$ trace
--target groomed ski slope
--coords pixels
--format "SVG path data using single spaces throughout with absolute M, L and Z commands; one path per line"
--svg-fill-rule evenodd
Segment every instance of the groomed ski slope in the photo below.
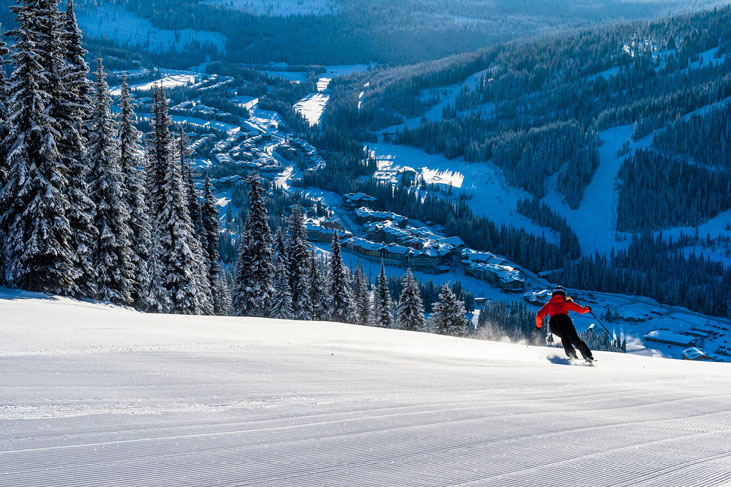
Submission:
M 731 486 L 731 370 L 728 365 L 601 353 L 598 366 L 567 365 L 560 350 L 328 323 L 291 322 L 255 319 L 147 315 L 108 306 L 0 290 L 0 484 L 4 486 L 528 486 Z

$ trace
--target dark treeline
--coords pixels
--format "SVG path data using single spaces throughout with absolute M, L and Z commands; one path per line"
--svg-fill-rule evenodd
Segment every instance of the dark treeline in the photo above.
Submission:
M 657 132 L 654 139 L 654 146 L 659 150 L 666 153 L 679 155 L 691 158 L 698 163 L 719 168 L 731 173 L 731 104 L 727 103 L 719 107 L 708 111 L 702 114 L 695 114 L 687 119 L 680 119 L 667 126 L 665 130 Z
M 561 271 L 553 274 L 551 278 L 570 287 L 617 293 L 648 296 L 662 303 L 683 306 L 695 311 L 717 316 L 731 316 L 731 302 L 728 297 L 731 286 L 731 268 L 725 268 L 723 263 L 715 262 L 705 257 L 692 254 L 688 257 L 684 256 L 682 246 L 677 242 L 660 236 L 645 235 L 634 238 L 628 249 L 614 252 L 609 257 L 596 255 L 590 258 L 584 257 L 570 263 Z
M 710 169 L 670 157 L 664 156 L 648 150 L 639 150 L 625 161 L 619 173 L 622 182 L 617 211 L 617 231 L 635 232 L 647 229 L 657 230 L 677 226 L 696 226 L 721 212 L 731 208 L 731 175 L 728 171 Z
M 517 211 L 542 226 L 551 228 L 557 231 L 560 237 L 560 250 L 565 253 L 569 259 L 573 259 L 578 258 L 581 254 L 581 248 L 577 237 L 568 225 L 566 218 L 557 213 L 544 203 L 542 203 L 537 198 L 527 199 L 519 200 L 517 204 Z

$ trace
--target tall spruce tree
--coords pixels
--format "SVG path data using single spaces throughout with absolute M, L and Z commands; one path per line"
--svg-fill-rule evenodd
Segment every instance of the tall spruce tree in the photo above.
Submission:
M 329 296 L 328 297 L 328 319 L 338 322 L 353 323 L 356 321 L 356 313 L 347 270 L 342 260 L 340 243 L 337 232 L 334 232 L 331 247 L 332 251 L 328 265 L 327 287 Z
M 8 284 L 30 290 L 69 295 L 75 290 L 74 254 L 71 246 L 72 234 L 67 215 L 70 205 L 66 192 L 68 186 L 67 171 L 61 159 L 56 143 L 56 123 L 47 111 L 50 94 L 41 88 L 49 83 L 42 65 L 43 55 L 38 20 L 41 14 L 38 1 L 26 0 L 10 8 L 16 17 L 17 29 L 10 33 L 16 40 L 13 56 L 14 69 L 11 76 L 9 90 L 10 96 L 7 120 L 10 130 L 3 143 L 7 149 L 6 163 L 9 170 L 7 181 L 0 194 L 0 228 L 4 229 L 3 249 L 5 266 L 5 279 Z
M 9 127 L 7 122 L 8 110 L 7 101 L 10 95 L 8 88 L 8 81 L 5 74 L 5 67 L 8 63 L 7 57 L 10 51 L 5 43 L 0 36 L 0 190 L 7 181 L 9 168 L 6 162 L 6 153 L 5 146 L 3 142 L 9 131 Z M 0 228 L 0 237 L 2 231 Z M 0 263 L 2 258 L 0 254 Z
M 292 307 L 295 320 L 312 320 L 312 303 L 309 295 L 310 287 L 307 259 L 309 252 L 309 247 L 302 208 L 296 204 L 289 219 L 289 234 L 287 250 L 287 257 L 289 268 L 289 275 L 292 298 Z
M 359 264 L 354 274 L 353 285 L 353 292 L 355 297 L 357 320 L 357 324 L 364 326 L 371 324 L 371 304 L 369 284 L 366 276 L 361 264 Z
M 72 247 L 75 254 L 75 277 L 77 288 L 76 295 L 83 297 L 92 297 L 96 295 L 97 273 L 93 263 L 93 249 L 100 236 L 94 222 L 96 208 L 90 196 L 88 184 L 90 165 L 86 157 L 88 138 L 87 129 L 90 116 L 91 100 L 89 95 L 91 84 L 87 77 L 89 73 L 89 68 L 84 58 L 87 52 L 82 45 L 82 36 L 75 17 L 73 0 L 67 0 L 66 14 L 60 17 L 61 29 L 61 41 L 64 63 L 60 73 L 61 86 L 56 90 L 55 117 L 59 123 L 60 131 L 58 142 L 61 158 L 68 171 L 69 182 L 67 192 L 71 205 L 68 217 L 73 235 Z
M 274 293 L 271 302 L 271 307 L 269 315 L 273 318 L 282 319 L 291 319 L 295 317 L 292 309 L 292 295 L 290 289 L 289 279 L 287 271 L 287 261 L 281 257 L 277 259 L 276 274 L 274 281 Z
M 439 334 L 455 336 L 464 336 L 467 331 L 467 321 L 465 315 L 465 311 L 463 302 L 459 301 L 446 282 L 442 287 L 439 297 L 439 301 L 433 304 L 433 313 L 431 317 L 431 323 L 432 331 Z
M 205 277 L 199 242 L 195 236 L 189 213 L 187 198 L 180 166 L 173 156 L 170 145 L 169 128 L 170 121 L 164 91 L 161 87 L 156 90 L 153 125 L 155 136 L 155 151 L 150 194 L 156 210 L 155 219 L 158 226 L 156 233 L 158 240 L 155 244 L 160 275 L 153 278 L 161 278 L 172 307 L 170 311 L 185 314 L 199 314 L 213 311 L 209 300 L 210 290 L 201 279 Z
M 154 310 L 156 304 L 153 289 L 151 263 L 151 256 L 153 248 L 149 211 L 145 197 L 146 191 L 144 181 L 145 156 L 141 149 L 141 134 L 135 126 L 136 119 L 131 95 L 128 86 L 126 73 L 122 79 L 120 98 L 119 139 L 120 164 L 123 178 L 125 201 L 129 214 L 129 225 L 132 232 L 132 261 L 134 269 L 134 284 L 131 294 L 135 307 L 142 310 Z
M 381 266 L 377 281 L 374 299 L 374 325 L 381 327 L 392 328 L 394 324 L 393 317 L 393 305 L 383 261 L 381 261 Z
M 208 280 L 213 288 L 213 306 L 216 314 L 226 315 L 228 312 L 227 298 L 222 293 L 227 292 L 225 288 L 221 288 L 222 283 L 220 278 L 221 270 L 219 263 L 219 250 L 218 252 L 220 227 L 219 224 L 219 212 L 217 208 L 210 178 L 207 175 L 203 186 L 204 194 L 204 198 L 202 208 L 202 221 L 203 231 L 202 235 L 203 249 L 205 255 Z
M 196 235 L 201 236 L 201 243 L 205 246 L 204 238 L 205 236 L 203 225 L 203 216 L 200 201 L 200 197 L 193 181 L 192 169 L 188 158 L 191 153 L 189 143 L 189 138 L 181 126 L 176 139 L 176 151 L 181 167 L 190 216 Z
M 231 314 L 231 297 L 227 280 L 223 271 L 218 273 L 213 289 L 214 301 L 216 308 L 216 314 L 222 316 L 226 316 Z
M 157 214 L 151 209 L 150 204 L 153 199 L 154 186 L 156 179 L 156 172 L 154 150 L 148 144 L 144 144 L 143 149 L 144 155 L 144 159 L 147 163 L 144 172 L 145 194 L 146 196 L 145 201 L 148 206 L 148 212 L 150 224 L 151 240 L 151 249 L 148 264 L 148 269 L 150 276 L 150 286 L 149 290 L 152 298 L 152 307 L 146 311 L 150 312 L 164 313 L 170 311 L 173 307 L 172 300 L 165 286 L 165 280 L 162 259 L 161 234 L 161 227 L 157 219 Z
M 150 214 L 156 217 L 161 211 L 161 206 L 165 196 L 163 192 L 170 164 L 173 158 L 172 141 L 169 130 L 172 122 L 168 112 L 167 100 L 163 86 L 159 86 L 153 90 L 153 140 L 150 152 L 150 169 L 148 173 L 148 205 L 150 209 Z
M 322 278 L 320 270 L 320 265 L 316 256 L 314 248 L 310 252 L 308 259 L 310 289 L 309 294 L 311 303 L 311 307 L 313 311 L 312 320 L 325 320 L 328 318 L 327 307 L 324 297 Z
M 188 211 L 193 229 L 193 238 L 189 244 L 193 252 L 197 256 L 195 269 L 196 273 L 195 278 L 201 297 L 205 313 L 214 313 L 212 285 L 208 275 L 207 256 L 205 249 L 205 232 L 203 226 L 202 210 L 199 195 L 193 182 L 191 165 L 188 157 L 192 152 L 189 146 L 189 139 L 181 127 L 176 143 L 185 196 L 187 200 Z
M 8 82 L 5 75 L 5 65 L 9 62 L 6 58 L 10 50 L 6 47 L 6 43 L 0 37 L 0 195 L 2 190 L 8 179 L 9 167 L 6 160 L 6 148 L 4 141 L 8 134 L 10 129 L 7 121 L 8 111 L 7 100 L 10 94 L 8 90 Z M 0 244 L 0 286 L 4 281 L 4 254 L 2 250 L 2 244 Z M 4 229 L 0 226 L 0 243 L 5 240 Z
M 397 328 L 404 330 L 417 331 L 421 332 L 426 331 L 426 323 L 421 295 L 418 282 L 414 278 L 410 269 L 407 270 L 402 282 L 402 290 L 397 308 Z
M 264 317 L 269 313 L 273 292 L 272 277 L 274 273 L 274 269 L 272 261 L 271 234 L 267 216 L 267 212 L 262 194 L 263 190 L 258 176 L 252 175 L 247 178 L 247 182 L 250 186 L 250 208 L 246 221 L 244 234 L 240 237 L 239 250 L 236 266 L 234 289 L 232 293 L 233 310 L 236 315 Z
M 94 248 L 94 263 L 98 274 L 97 293 L 98 299 L 118 304 L 128 305 L 133 303 L 132 294 L 134 286 L 134 268 L 132 246 L 132 231 L 129 226 L 129 215 L 124 177 L 120 166 L 117 133 L 110 110 L 111 102 L 101 59 L 97 60 L 96 87 L 90 124 L 88 158 L 92 167 L 90 187 L 91 196 L 96 205 L 95 224 L 99 231 L 99 239 Z

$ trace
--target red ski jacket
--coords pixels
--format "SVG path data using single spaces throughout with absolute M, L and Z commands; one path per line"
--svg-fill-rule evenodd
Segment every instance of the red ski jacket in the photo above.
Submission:
M 569 299 L 567 300 L 563 295 L 555 295 L 538 311 L 536 318 L 536 328 L 542 328 L 542 321 L 544 316 L 548 314 L 552 317 L 556 315 L 567 314 L 569 310 L 584 314 L 590 312 L 592 308 L 582 306 Z

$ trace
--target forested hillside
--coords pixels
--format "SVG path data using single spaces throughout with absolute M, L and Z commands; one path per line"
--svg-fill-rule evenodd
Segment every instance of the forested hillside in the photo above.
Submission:
M 179 31 L 186 28 L 224 34 L 228 39 L 226 56 L 229 61 L 264 63 L 272 61 L 283 61 L 293 64 L 345 64 L 373 62 L 391 64 L 413 63 L 477 49 L 500 42 L 623 19 L 653 18 L 681 11 L 722 4 L 722 0 L 698 0 L 691 2 L 676 0 L 627 1 L 613 0 L 598 2 L 578 3 L 571 0 L 545 0 L 534 2 L 459 0 L 400 0 L 396 2 L 384 0 L 341 0 L 308 2 L 266 1 L 247 2 L 210 0 L 86 0 L 80 3 L 81 8 L 107 4 L 119 5 L 151 22 L 157 28 Z M 170 52 L 168 58 L 181 58 L 180 54 Z
M 535 271 L 553 269 L 553 279 L 570 281 L 572 286 L 649 295 L 667 303 L 679 299 L 689 307 L 716 314 L 728 315 L 729 260 L 712 258 L 701 250 L 717 244 L 686 233 L 674 232 L 660 241 L 638 240 L 628 247 L 631 236 L 680 227 L 694 229 L 729 210 L 731 198 L 731 173 L 725 153 L 729 143 L 728 115 L 731 92 L 731 7 L 650 22 L 633 22 L 532 41 L 518 41 L 422 64 L 373 70 L 338 83 L 326 112 L 326 129 L 321 142 L 334 148 L 351 138 L 376 141 L 376 133 L 402 144 L 473 163 L 490 162 L 501 169 L 508 183 L 535 196 L 534 203 L 522 202 L 517 209 L 543 225 L 561 229 L 560 218 L 538 216 L 541 201 L 557 204 L 548 194 L 554 190 L 560 204 L 573 211 L 592 211 L 581 206 L 585 190 L 594 179 L 604 141 L 618 127 L 629 126 L 631 135 L 605 161 L 617 165 L 613 227 L 615 240 L 628 242 L 617 247 L 615 254 L 577 260 L 571 229 L 562 230 L 562 253 L 553 259 L 554 245 L 539 240 L 526 255 L 523 245 L 532 238 L 512 228 L 499 238 L 506 243 L 513 234 L 517 240 L 499 251 Z M 446 217 L 437 220 L 465 234 L 481 234 L 486 246 L 502 246 L 477 230 L 486 225 L 457 203 Z M 713 230 L 721 246 L 731 228 Z M 658 285 L 659 273 L 675 282 L 670 288 Z M 704 286 L 710 290 L 710 297 L 696 299 Z M 640 242 L 655 242 L 649 254 Z

